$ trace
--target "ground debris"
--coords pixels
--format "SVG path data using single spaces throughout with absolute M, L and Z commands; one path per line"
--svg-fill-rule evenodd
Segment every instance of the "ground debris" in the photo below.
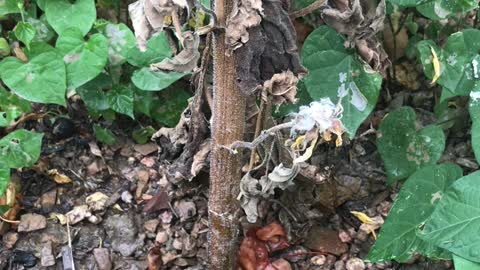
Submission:
M 339 256 L 344 253 L 348 251 L 348 245 L 342 242 L 339 237 L 337 231 L 328 228 L 320 227 L 313 227 L 308 233 L 308 238 L 306 239 L 305 246 L 312 250 L 332 254 Z
M 95 260 L 96 263 L 99 269 L 100 270 L 111 270 L 113 266 L 111 260 L 110 253 L 109 249 L 105 248 L 95 248 L 94 250 L 93 248 L 93 253 Z
M 46 219 L 43 215 L 34 214 L 30 213 L 29 214 L 25 214 L 21 216 L 20 221 L 20 223 L 18 227 L 18 232 L 29 232 L 39 230 L 46 228 L 47 224 Z

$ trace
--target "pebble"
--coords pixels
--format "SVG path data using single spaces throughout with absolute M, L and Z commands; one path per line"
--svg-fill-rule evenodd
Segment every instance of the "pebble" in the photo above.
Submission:
M 320 227 L 313 227 L 309 232 L 308 237 L 305 242 L 305 246 L 310 249 L 321 252 L 324 252 L 336 255 L 340 255 L 344 253 L 348 250 L 348 245 L 342 242 L 338 235 L 339 235 L 337 231 L 328 228 Z
M 335 270 L 345 270 L 345 262 L 340 260 L 340 261 L 335 262 L 334 267 Z
M 51 266 L 55 265 L 55 258 L 53 254 L 52 245 L 53 244 L 49 241 L 43 244 L 41 251 L 41 265 L 45 267 Z
M 324 265 L 326 261 L 326 256 L 322 255 L 319 255 L 312 257 L 310 260 L 312 264 L 319 266 Z
M 196 215 L 196 208 L 195 203 L 191 202 L 193 201 L 182 200 L 180 201 L 175 202 L 174 207 L 175 212 L 179 215 L 180 219 L 181 222 L 185 221 L 190 218 Z
M 338 235 L 339 235 L 340 240 L 344 243 L 348 243 L 352 241 L 352 239 L 350 235 L 347 231 L 343 230 L 341 230 Z
M 146 221 L 144 224 L 144 228 L 146 232 L 151 233 L 155 233 L 156 230 L 158 226 L 160 221 L 157 219 L 153 219 Z
M 15 232 L 10 232 L 12 231 L 8 232 L 4 235 L 3 236 L 2 242 L 3 242 L 5 248 L 8 249 L 12 249 L 15 245 L 18 240 L 19 236 L 19 234 Z
M 45 228 L 47 224 L 46 219 L 44 216 L 36 214 L 28 213 L 30 214 L 25 214 L 21 216 L 20 221 L 20 223 L 18 227 L 18 232 L 29 232 L 43 229 Z
M 157 233 L 155 240 L 157 243 L 162 244 L 168 241 L 169 237 L 168 233 L 165 231 L 161 231 Z
M 109 199 L 109 197 L 103 193 L 101 192 L 96 192 L 86 197 L 86 203 L 91 211 L 101 211 L 105 209 L 106 204 Z
M 94 258 L 99 270 L 111 270 L 112 268 L 112 263 L 110 257 L 110 253 L 108 249 L 106 248 L 95 248 L 93 251 Z
M 359 258 L 353 257 L 348 260 L 346 264 L 346 270 L 364 270 L 365 268 L 365 263 Z

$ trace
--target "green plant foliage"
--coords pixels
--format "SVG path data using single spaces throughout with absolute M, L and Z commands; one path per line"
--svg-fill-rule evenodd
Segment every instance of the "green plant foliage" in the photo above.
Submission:
M 153 127 L 149 126 L 144 128 L 143 128 L 133 131 L 132 136 L 136 143 L 140 144 L 144 144 L 147 143 L 156 131 Z
M 401 107 L 387 115 L 380 125 L 377 143 L 378 150 L 384 162 L 388 178 L 388 182 L 392 183 L 397 180 L 404 179 L 410 176 L 418 169 L 427 165 L 436 164 L 440 157 L 445 147 L 445 136 L 441 128 L 436 126 L 428 126 L 418 130 L 416 128 L 416 115 L 413 109 L 409 107 Z
M 21 9 L 19 8 L 19 4 L 21 4 L 24 2 L 21 0 L 0 0 L 0 16 L 2 16 L 13 13 L 20 13 Z
M 124 24 L 116 24 L 108 22 L 104 22 L 99 28 L 100 32 L 104 34 L 107 38 L 109 47 L 108 50 L 108 55 L 109 65 L 120 65 L 126 62 L 128 56 L 128 52 L 133 49 L 136 45 L 136 40 L 134 35 L 132 31 Z
M 147 67 L 151 64 L 160 62 L 164 59 L 172 56 L 172 52 L 167 38 L 165 33 L 161 32 L 148 40 L 147 45 L 147 49 L 145 52 L 141 52 L 136 46 L 130 49 L 127 53 L 127 59 L 128 63 L 134 66 L 139 67 Z
M 66 30 L 73 27 L 78 28 L 82 34 L 82 37 L 88 33 L 96 19 L 96 9 L 94 0 L 77 0 L 73 1 L 65 0 L 48 0 L 43 3 L 47 21 L 60 36 Z
M 38 159 L 40 155 L 41 146 L 42 142 L 43 134 L 36 133 L 25 130 L 17 130 L 0 139 L 0 161 L 4 162 L 8 168 L 19 168 L 32 166 Z
M 0 196 L 2 196 L 6 189 L 10 180 L 10 169 L 5 162 L 4 162 L 0 160 Z
M 71 29 L 64 30 L 57 40 L 56 47 L 61 53 L 66 66 L 67 74 L 67 84 L 69 88 L 75 88 L 95 78 L 103 69 L 107 63 L 108 51 L 108 40 L 101 34 L 95 34 L 91 36 L 88 41 L 84 41 L 82 33 L 76 28 L 69 28 Z
M 24 51 L 28 59 L 31 59 L 43 53 L 49 52 L 53 52 L 54 53 L 60 58 L 62 58 L 62 56 L 59 51 L 50 45 L 44 42 L 35 42 L 35 41 L 31 43 L 29 48 Z
M 31 107 L 29 102 L 20 98 L 12 93 L 7 92 L 4 88 L 0 86 L 0 127 L 5 127 L 9 126 L 11 122 L 15 120 L 19 117 L 24 113 L 27 113 L 31 111 Z
M 134 92 L 130 87 L 122 85 L 115 85 L 112 89 L 108 91 L 106 95 L 108 103 L 111 109 L 115 111 L 129 116 L 134 120 Z
M 27 19 L 27 22 L 31 24 L 35 29 L 35 36 L 32 41 L 41 42 L 49 42 L 55 35 L 55 33 L 46 20 L 46 16 L 42 16 L 40 19 L 36 19 L 31 17 Z
M 303 64 L 309 70 L 309 74 L 303 79 L 307 91 L 313 100 L 318 100 L 322 98 L 329 97 L 335 104 L 341 96 L 344 110 L 342 121 L 350 137 L 354 136 L 358 127 L 372 111 L 377 101 L 382 81 L 380 74 L 374 71 L 357 56 L 354 50 L 347 50 L 344 46 L 345 39 L 331 28 L 325 26 L 321 26 L 311 33 L 306 40 L 303 46 L 301 54 Z
M 15 26 L 14 31 L 16 38 L 25 44 L 28 49 L 31 42 L 34 38 L 36 33 L 35 27 L 31 24 L 27 22 L 20 22 Z
M 477 233 L 480 229 L 480 202 L 478 195 L 480 192 L 480 170 L 456 180 L 444 195 L 440 201 L 431 216 L 426 222 L 419 235 L 423 240 L 436 245 L 464 258 L 474 262 L 480 262 L 480 251 L 477 244 L 480 243 L 480 234 Z
M 188 99 L 190 98 L 190 94 L 184 90 L 172 87 L 160 93 L 158 101 L 157 99 L 152 107 L 151 115 L 153 119 L 167 126 L 171 127 L 175 126 L 178 122 L 181 116 L 181 114 L 188 105 Z
M 460 95 L 468 95 L 480 78 L 480 56 L 477 54 L 480 49 L 480 30 L 472 29 L 468 29 L 463 31 L 452 34 L 448 39 L 443 49 L 441 51 L 433 41 L 420 41 L 417 45 L 420 60 L 423 66 L 425 73 L 428 78 L 432 79 L 434 75 L 432 61 L 432 48 L 435 50 L 440 62 L 440 76 L 437 82 L 443 86 L 443 91 L 450 91 L 449 97 Z M 441 96 L 446 96 L 443 92 Z
M 132 77 L 132 81 L 135 86 L 142 90 L 149 91 L 159 91 L 164 89 L 169 86 L 173 83 L 188 74 L 187 73 L 169 72 L 158 71 L 156 72 L 151 71 L 149 67 L 144 67 L 139 70 L 135 71 Z
M 476 158 L 478 163 L 480 163 L 480 99 L 480 90 L 476 91 L 472 91 L 470 95 L 469 107 L 469 111 L 472 122 L 471 131 L 471 136 L 472 148 L 474 152 Z
M 117 139 L 115 135 L 109 130 L 104 128 L 99 125 L 94 125 L 93 128 L 96 139 L 101 142 L 108 145 L 113 145 L 116 143 Z
M 10 53 L 10 47 L 8 43 L 5 38 L 0 38 L 0 59 L 5 56 L 8 56 Z
M 417 171 L 407 179 L 396 199 L 389 213 L 387 220 L 382 226 L 379 236 L 369 254 L 368 259 L 373 262 L 394 260 L 400 262 L 405 262 L 409 260 L 417 253 L 430 257 L 442 257 L 443 250 L 418 238 L 416 234 L 420 227 L 432 213 L 434 208 L 448 188 L 454 181 L 462 176 L 462 170 L 459 166 L 451 164 L 430 165 Z
M 464 13 L 471 10 L 476 8 L 478 6 L 478 2 L 475 0 L 464 0 L 460 1 L 456 0 L 390 0 L 388 1 L 401 7 L 415 7 L 424 16 L 433 20 L 445 19 L 445 18 L 456 15 L 458 13 Z
M 12 92 L 25 99 L 33 102 L 46 103 L 53 103 L 61 105 L 65 105 L 66 80 L 66 75 L 65 66 L 62 59 L 55 52 L 45 52 L 33 57 L 27 64 L 15 57 L 8 57 L 0 62 L 0 76 L 3 81 L 9 88 Z
M 455 265 L 455 270 L 480 270 L 480 264 L 468 260 L 454 254 L 453 257 L 454 267 Z

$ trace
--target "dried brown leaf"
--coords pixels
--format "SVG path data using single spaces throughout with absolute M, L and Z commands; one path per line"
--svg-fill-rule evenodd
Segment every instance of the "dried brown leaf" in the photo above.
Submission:
M 226 32 L 225 42 L 228 48 L 227 55 L 231 54 L 232 52 L 240 47 L 249 41 L 249 34 L 248 29 L 259 25 L 262 19 L 263 12 L 262 1 L 260 0 L 239 0 L 237 4 L 233 9 L 231 13 L 227 19 L 226 26 Z
M 128 9 L 137 41 L 137 45 L 140 51 L 146 51 L 147 45 L 147 40 L 151 37 L 153 30 L 146 16 L 145 11 L 145 0 L 140 0 L 128 5 Z
M 149 201 L 148 201 L 144 207 L 144 212 L 149 213 L 162 210 L 164 209 L 168 209 L 170 208 L 169 204 L 170 200 L 170 198 L 167 192 L 163 190 L 162 190 L 156 193 Z
M 209 162 L 208 158 L 211 150 L 211 140 L 207 139 L 200 145 L 200 149 L 198 151 L 193 157 L 193 162 L 191 166 L 191 172 L 192 176 L 196 176 L 201 170 L 207 166 Z
M 159 63 L 155 63 L 150 66 L 152 71 L 166 71 L 185 72 L 189 72 L 196 68 L 198 60 L 200 57 L 200 53 L 198 49 L 200 41 L 199 36 L 193 32 L 187 31 L 182 34 L 183 39 L 184 49 L 178 54 L 173 58 L 167 58 L 163 60 Z
M 276 222 L 273 222 L 257 230 L 255 234 L 257 238 L 263 241 L 267 241 L 271 240 L 276 237 L 286 237 L 286 233 L 284 229 L 280 224 Z
M 297 92 L 297 84 L 300 78 L 294 75 L 294 73 L 289 70 L 279 73 L 273 75 L 271 79 L 264 82 L 263 87 L 273 96 L 272 102 L 276 105 L 278 110 L 281 105 L 286 102 L 295 103 L 298 101 L 295 97 Z
M 162 260 L 162 256 L 161 251 L 159 246 L 153 246 L 149 251 L 147 256 L 148 266 L 147 270 L 159 270 L 163 263 Z
M 56 169 L 52 169 L 48 171 L 49 176 L 51 176 L 54 181 L 59 184 L 71 183 L 72 181 L 69 177 L 61 173 Z

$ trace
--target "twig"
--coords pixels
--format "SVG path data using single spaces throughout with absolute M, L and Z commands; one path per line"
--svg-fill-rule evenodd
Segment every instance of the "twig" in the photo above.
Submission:
M 20 222 L 21 221 L 15 220 L 10 220 L 3 217 L 3 215 L 0 215 L 0 220 L 7 223 L 14 224 L 19 224 Z
M 223 148 L 228 150 L 232 153 L 234 154 L 236 153 L 236 149 L 241 148 L 246 148 L 251 150 L 253 149 L 265 140 L 270 136 L 274 136 L 276 132 L 284 129 L 291 128 L 294 124 L 294 122 L 286 122 L 288 123 L 283 123 L 275 126 L 267 130 L 260 132 L 262 133 L 251 142 L 237 141 L 233 142 L 230 146 L 220 146 Z
M 180 22 L 178 15 L 176 10 L 173 10 L 171 14 L 172 18 L 172 22 L 174 26 L 177 37 L 184 48 L 184 39 L 182 33 Z
M 326 0 L 317 0 L 317 1 L 313 3 L 305 8 L 295 11 L 290 13 L 289 16 L 292 19 L 294 19 L 305 16 L 322 7 L 326 4 Z
M 256 122 L 255 133 L 254 137 L 257 138 L 259 135 L 261 131 L 262 127 L 262 112 L 264 108 L 264 102 L 265 104 L 264 98 L 261 98 L 259 109 L 259 111 L 257 115 Z M 255 160 L 256 147 L 254 147 L 251 151 L 250 159 L 248 169 L 250 171 L 252 170 Z M 262 90 L 262 92 L 264 91 L 266 90 Z

